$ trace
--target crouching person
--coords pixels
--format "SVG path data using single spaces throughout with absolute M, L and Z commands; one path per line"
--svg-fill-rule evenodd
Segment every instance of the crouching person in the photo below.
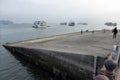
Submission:
M 107 76 L 103 75 L 98 75 L 93 79 L 96 80 L 109 80 L 109 78 Z
M 116 67 L 116 63 L 114 63 L 114 61 L 109 59 L 107 60 L 105 60 L 103 67 L 101 69 L 101 74 L 102 74 L 108 77 L 109 79 L 110 80 L 114 80 L 115 79 L 115 75 L 114 71 Z

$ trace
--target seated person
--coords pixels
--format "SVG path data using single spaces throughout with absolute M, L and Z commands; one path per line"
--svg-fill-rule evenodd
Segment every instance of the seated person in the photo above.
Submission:
M 107 77 L 104 75 L 98 75 L 93 79 L 96 80 L 109 80 L 108 77 Z
M 103 67 L 101 69 L 103 75 L 107 76 L 110 80 L 114 80 L 115 79 L 115 75 L 114 71 L 116 67 L 116 63 L 114 63 L 114 62 L 111 58 L 110 60 L 110 56 L 107 60 L 105 60 Z

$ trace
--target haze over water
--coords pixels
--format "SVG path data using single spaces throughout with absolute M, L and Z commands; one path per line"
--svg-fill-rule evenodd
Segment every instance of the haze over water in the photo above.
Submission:
M 109 27 L 104 25 L 105 22 L 115 22 L 119 25 L 116 26 L 120 29 L 120 4 L 119 6 L 120 0 L 0 0 L 0 20 L 10 20 L 14 22 L 16 24 L 8 25 L 0 25 L 0 80 L 47 80 L 51 79 L 56 80 L 53 76 L 46 72 L 42 70 L 41 69 L 29 64 L 14 56 L 12 54 L 2 47 L 2 43 L 3 44 L 7 42 L 16 42 L 18 41 L 30 39 L 44 37 L 54 35 L 63 34 L 67 33 L 80 32 L 82 28 L 84 30 L 82 31 L 89 30 L 100 30 L 105 28 L 106 29 L 111 29 L 114 27 Z M 32 28 L 33 24 L 35 20 L 43 20 L 47 22 L 47 24 L 51 26 L 52 27 L 48 27 L 45 29 L 36 29 Z M 60 26 L 59 23 L 62 22 L 71 22 L 69 21 L 74 21 L 78 23 L 81 22 L 85 22 L 89 24 L 86 26 L 81 25 L 77 25 L 73 27 L 67 26 Z M 20 24 L 22 23 L 32 23 L 30 24 Z M 58 24 L 53 24 L 53 23 L 57 23 Z
M 115 22 L 119 23 L 120 21 L 120 10 L 119 6 L 120 8 L 119 2 L 120 4 L 120 0 L 85 0 L 0 0 L 0 19 L 3 20 L 11 20 L 16 23 L 32 23 L 37 20 L 45 20 L 47 22 L 55 22 L 70 21 L 83 22 L 96 23 L 100 24 L 99 23 L 111 22 Z

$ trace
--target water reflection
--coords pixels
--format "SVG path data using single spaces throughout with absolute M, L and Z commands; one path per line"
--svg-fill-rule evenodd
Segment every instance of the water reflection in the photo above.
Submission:
M 29 62 L 22 57 L 24 56 L 16 55 L 16 53 L 14 54 L 15 53 L 11 53 L 14 57 L 14 58 L 18 60 L 22 65 L 23 66 L 25 67 L 29 74 L 30 75 L 32 76 L 30 77 L 31 76 L 26 77 L 26 79 L 24 80 L 64 80 L 59 76 L 55 76 L 54 74 L 47 72 L 49 71 L 44 70 L 42 66 L 36 66 L 36 65 Z M 24 75 L 24 74 L 23 73 L 23 75 Z

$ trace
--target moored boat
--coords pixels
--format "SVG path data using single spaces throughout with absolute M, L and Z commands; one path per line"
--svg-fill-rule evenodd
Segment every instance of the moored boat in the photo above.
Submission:
M 46 26 L 46 22 L 44 21 L 35 21 L 33 27 L 34 28 L 45 28 Z
M 67 25 L 67 22 L 61 22 L 60 25 Z
M 69 22 L 68 25 L 71 26 L 75 26 L 75 22 Z

